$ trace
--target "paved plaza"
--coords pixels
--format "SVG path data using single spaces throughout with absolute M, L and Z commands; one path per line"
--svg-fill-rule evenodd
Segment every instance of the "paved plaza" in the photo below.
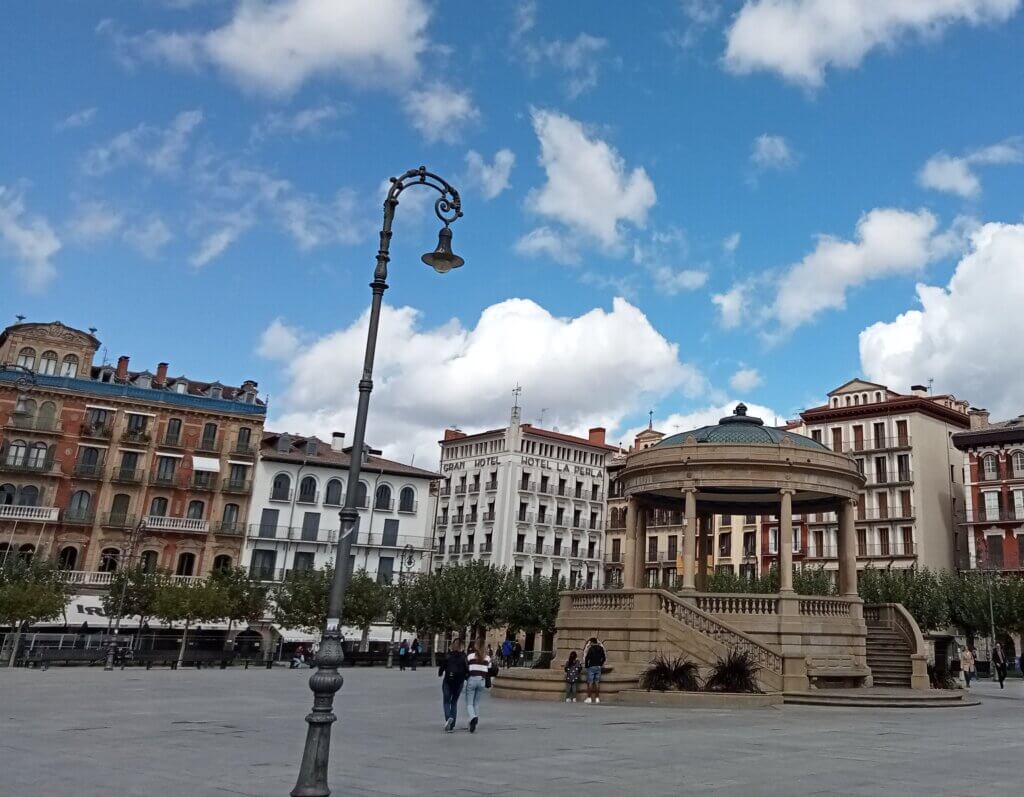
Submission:
M 1020 794 L 1024 685 L 1014 680 L 1004 692 L 985 682 L 972 691 L 982 705 L 963 709 L 901 710 L 792 707 L 739 710 L 690 710 L 573 705 L 485 699 L 481 728 L 474 736 L 465 731 L 464 706 L 460 708 L 460 732 L 443 733 L 439 683 L 434 671 L 346 670 L 333 743 L 332 785 L 336 795 L 715 795 L 937 795 Z M 286 795 L 293 784 L 305 730 L 302 718 L 310 702 L 306 671 L 166 670 L 105 672 L 95 668 L 53 668 L 48 671 L 0 670 L 0 767 L 5 795 L 88 797 L 95 795 Z

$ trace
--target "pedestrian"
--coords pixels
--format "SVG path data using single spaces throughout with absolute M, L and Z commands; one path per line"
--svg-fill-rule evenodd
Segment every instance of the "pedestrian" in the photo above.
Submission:
M 295 649 L 290 664 L 290 669 L 295 669 L 300 667 L 305 661 L 305 647 L 300 643 Z
M 996 675 L 1001 689 L 1004 689 L 1004 682 L 1007 675 L 1007 657 L 1001 643 L 997 641 L 992 652 L 992 662 L 994 666 Z
M 972 652 L 969 647 L 964 647 L 960 653 L 960 667 L 965 679 L 967 688 L 969 689 L 971 681 L 975 673 L 975 660 Z
M 605 649 L 596 637 L 592 637 L 589 641 L 584 654 L 584 667 L 586 671 L 587 691 L 586 703 L 600 703 L 600 683 L 603 666 L 606 660 Z
M 504 664 L 506 668 L 510 667 L 513 648 L 512 640 L 506 638 L 502 644 L 501 649 L 501 653 Z
M 400 671 L 403 672 L 405 671 L 407 655 L 408 655 L 409 649 L 407 641 L 403 639 L 399 646 L 398 655 Z
M 417 667 L 417 661 L 421 653 L 421 647 L 417 636 L 413 638 L 410 649 L 411 657 L 410 662 L 412 671 L 416 671 Z
M 443 678 L 442 685 L 442 694 L 445 723 L 444 727 L 447 732 L 452 732 L 456 724 L 458 703 L 459 698 L 468 675 L 468 663 L 466 654 L 462 650 L 462 642 L 458 639 L 454 639 L 449 650 L 439 667 L 438 675 Z
M 491 660 L 493 664 L 494 661 L 494 652 L 491 644 L 488 644 L 487 649 L 487 655 Z
M 521 662 L 522 654 L 522 647 L 517 638 L 514 642 L 513 647 L 512 653 L 513 659 L 513 666 L 519 666 Z
M 491 657 L 479 651 L 475 642 L 469 642 L 467 661 L 468 667 L 468 679 L 466 683 L 466 705 L 469 718 L 469 732 L 475 733 L 479 720 L 479 710 L 480 702 L 485 690 L 491 687 Z
M 576 651 L 571 651 L 564 667 L 566 687 L 565 694 L 565 702 L 577 702 L 577 692 L 579 679 L 583 664 L 579 660 Z

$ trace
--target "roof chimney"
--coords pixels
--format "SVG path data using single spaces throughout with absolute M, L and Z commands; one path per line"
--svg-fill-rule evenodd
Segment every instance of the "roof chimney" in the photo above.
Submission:
M 918 384 L 911 386 L 911 394 L 920 397 L 927 397 L 929 394 L 928 388 L 923 385 Z
M 455 429 L 444 429 L 444 435 L 443 440 L 447 441 L 454 439 L 462 438 L 466 436 L 461 430 Z
M 332 435 L 331 447 L 333 451 L 338 452 L 342 451 L 344 448 L 345 433 L 335 432 Z
M 158 364 L 156 375 L 153 381 L 155 387 L 162 387 L 166 386 L 168 365 L 165 361 Z
M 116 379 L 120 382 L 126 382 L 128 377 L 128 370 L 129 356 L 122 355 L 118 359 L 116 371 Z
M 602 427 L 594 427 L 589 429 L 588 435 L 588 439 L 590 443 L 601 445 L 605 445 L 606 433 L 606 429 Z
M 990 414 L 988 410 L 983 408 L 970 408 L 969 415 L 970 429 L 982 429 L 989 426 L 989 418 Z

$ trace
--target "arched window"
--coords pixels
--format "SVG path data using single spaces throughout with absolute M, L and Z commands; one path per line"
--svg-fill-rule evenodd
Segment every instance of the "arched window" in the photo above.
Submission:
M 179 555 L 175 571 L 175 575 L 180 576 L 191 576 L 194 574 L 195 562 L 195 554 L 190 552 L 184 552 Z
M 55 404 L 51 401 L 45 401 L 40 405 L 37 417 L 37 428 L 44 429 L 50 429 L 54 428 L 57 414 L 57 409 Z
M 222 521 L 224 526 L 230 528 L 234 527 L 238 522 L 239 516 L 239 504 L 229 503 L 223 506 Z
M 286 501 L 290 499 L 290 488 L 291 480 L 288 474 L 282 473 L 275 476 L 273 483 L 272 489 L 271 500 L 277 500 Z
M 391 487 L 387 484 L 382 484 L 377 487 L 375 498 L 375 508 L 377 509 L 390 510 L 392 507 L 391 494 Z
M 154 497 L 150 506 L 150 516 L 163 517 L 167 516 L 168 506 L 168 500 L 164 497 Z
M 79 362 L 77 355 L 67 354 L 63 360 L 61 370 L 61 376 L 73 378 L 77 378 Z
M 881 402 L 881 393 L 880 391 L 876 391 L 875 396 L 875 402 Z
M 989 455 L 984 457 L 983 462 L 983 477 L 987 480 L 993 480 L 997 478 L 998 470 L 997 459 L 995 455 Z
M 25 416 L 27 418 L 33 418 L 36 414 L 37 403 L 33 399 L 23 396 L 19 396 L 17 400 L 14 412 L 17 415 Z
M 357 485 L 356 494 L 356 506 L 364 508 L 367 506 L 367 499 L 368 489 L 365 482 L 360 481 Z
M 77 564 L 78 552 L 77 548 L 73 546 L 67 546 L 60 550 L 58 558 L 58 568 L 64 570 L 74 570 Z
M 58 357 L 55 351 L 46 351 L 41 355 L 39 372 L 44 375 L 56 375 L 58 366 Z
M 300 481 L 299 496 L 298 501 L 305 503 L 315 503 L 317 499 L 317 483 L 314 477 L 310 476 L 306 476 Z
M 147 550 L 142 553 L 140 560 L 140 566 L 143 572 L 149 574 L 155 573 L 158 567 L 159 553 L 154 550 Z
M 94 468 L 99 465 L 100 459 L 100 453 L 99 449 L 88 447 L 81 447 L 79 450 L 78 460 L 77 464 L 85 466 L 89 468 Z
M 406 486 L 401 491 L 400 496 L 399 511 L 404 512 L 415 512 L 415 492 L 412 487 Z
M 24 347 L 19 352 L 16 362 L 17 365 L 34 371 L 36 354 L 34 349 L 30 347 Z
M 32 445 L 28 450 L 27 457 L 25 463 L 28 467 L 40 469 L 45 466 L 47 458 L 47 447 L 45 443 L 40 442 Z
M 126 494 L 116 494 L 112 500 L 110 512 L 110 520 L 113 525 L 123 525 L 126 521 L 130 503 L 130 496 Z
M 852 402 L 851 401 L 851 396 L 847 395 L 845 398 L 845 402 L 846 406 L 850 406 Z
M 18 491 L 17 504 L 21 506 L 39 506 L 39 488 L 33 485 L 23 485 Z
M 20 546 L 18 553 L 18 557 L 23 561 L 27 563 L 31 561 L 35 552 L 35 546 L 29 542 Z
M 117 570 L 120 553 L 119 549 L 115 548 L 104 548 L 101 553 L 99 572 L 112 573 Z
M 27 444 L 22 440 L 14 440 L 8 445 L 5 460 L 5 464 L 16 466 L 24 464 L 27 452 Z
M 858 395 L 854 396 L 854 404 L 859 406 L 860 402 L 860 397 L 861 396 Z
M 199 500 L 194 500 L 189 503 L 187 510 L 187 518 L 199 520 L 203 519 L 205 510 L 205 505 L 203 501 Z
M 73 520 L 80 520 L 88 517 L 91 501 L 91 496 L 89 492 L 84 490 L 79 490 L 71 496 L 66 513 L 66 519 Z
M 1018 478 L 1024 477 L 1024 452 L 1017 451 L 1013 453 L 1012 460 L 1012 464 L 1014 476 Z
M 327 482 L 326 490 L 325 505 L 340 506 L 342 501 L 342 482 L 338 479 L 332 479 Z
M 0 506 L 14 505 L 17 491 L 13 484 L 8 483 L 0 485 Z
M 224 572 L 229 571 L 232 567 L 232 559 L 229 555 L 223 554 L 214 558 L 213 565 L 213 572 Z

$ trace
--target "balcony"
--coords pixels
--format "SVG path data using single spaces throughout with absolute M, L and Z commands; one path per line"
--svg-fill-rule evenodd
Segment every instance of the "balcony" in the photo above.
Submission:
M 482 513 L 481 518 L 484 523 L 493 523 L 495 520 L 495 513 L 492 511 L 489 511 Z
M 474 547 L 474 543 L 464 543 L 461 547 L 461 552 L 464 554 L 469 554 L 473 553 Z
M 460 526 L 464 524 L 464 515 L 460 514 L 450 518 L 450 522 L 453 526 L 457 525 Z
M 591 493 L 589 500 L 592 502 L 603 503 L 604 499 L 604 494 L 600 491 L 595 493 Z
M 480 544 L 479 549 L 479 553 L 482 555 L 490 555 L 493 551 L 493 544 L 491 543 L 485 542 Z
M 410 504 L 399 504 L 398 511 L 401 514 L 415 514 L 418 510 L 418 501 L 414 501 Z
M 552 494 L 553 490 L 554 489 L 552 485 L 546 483 L 542 480 L 539 484 L 537 490 L 538 493 L 548 495 Z
M 63 514 L 62 521 L 65 524 L 78 525 L 86 525 L 91 526 L 95 519 L 95 512 L 91 510 L 87 510 L 65 509 Z
M 218 478 L 207 472 L 203 471 L 194 471 L 189 482 L 189 489 L 196 491 L 213 491 L 217 489 Z
M 448 547 L 448 554 L 455 554 L 459 553 L 460 549 L 460 544 L 449 544 Z
M 468 487 L 468 493 L 472 494 L 480 492 L 480 484 L 478 481 L 471 483 Z
M 293 491 L 290 489 L 273 489 L 269 497 L 269 500 L 275 502 L 290 502 L 292 497 Z
M 62 422 L 54 417 L 41 417 L 16 412 L 11 414 L 4 427 L 22 431 L 29 431 L 41 434 L 49 433 L 56 434 L 62 433 Z
M 102 516 L 101 525 L 108 528 L 125 529 L 134 528 L 137 523 L 137 518 L 133 515 L 122 513 L 106 513 Z
M 520 492 L 532 492 L 536 491 L 537 483 L 530 481 L 521 481 L 518 488 Z
M 10 462 L 5 450 L 0 455 L 0 472 L 26 473 L 31 474 L 56 476 L 61 475 L 59 469 L 55 468 L 54 460 L 48 457 L 41 460 L 24 458 L 16 462 Z
M 251 490 L 252 483 L 251 480 L 241 480 L 228 478 L 223 481 L 221 491 L 225 493 L 242 494 L 248 494 Z
M 834 545 L 827 544 L 822 546 L 810 546 L 807 550 L 806 555 L 806 559 L 838 559 L 838 548 Z
M 491 492 L 492 491 L 496 491 L 498 488 L 498 484 L 497 480 L 491 480 L 486 482 L 484 486 L 485 491 Z
M 163 487 L 172 488 L 176 487 L 177 477 L 177 473 L 161 473 L 157 472 L 150 475 L 149 484 L 155 487 Z
M 844 453 L 853 454 L 874 451 L 880 451 L 911 448 L 911 437 L 907 434 L 898 436 L 884 437 L 862 440 L 844 441 L 842 447 Z M 826 444 L 829 448 L 833 448 L 830 444 Z
M 180 449 L 186 448 L 179 432 L 177 435 L 165 434 L 158 444 L 160 447 Z
M 210 522 L 210 528 L 216 534 L 227 536 L 240 536 L 244 534 L 245 530 L 245 524 L 240 521 L 232 521 L 221 520 Z
M 874 543 L 857 546 L 857 558 L 895 558 L 916 557 L 916 543 L 905 544 L 901 541 L 894 541 L 887 543 Z
M 197 453 L 215 453 L 219 454 L 221 450 L 222 444 L 220 438 L 202 438 L 196 445 L 195 449 Z
M 112 425 L 110 422 L 104 423 L 97 423 L 83 422 L 79 428 L 79 434 L 81 438 L 98 439 L 110 439 L 112 435 Z
M 0 520 L 7 520 L 37 522 L 56 522 L 60 513 L 58 507 L 11 505 L 0 505 Z
M 112 469 L 110 476 L 110 481 L 115 483 L 128 484 L 138 484 L 142 482 L 144 478 L 144 471 L 140 469 L 135 469 L 120 467 Z
M 1024 507 L 1019 508 L 1001 509 L 982 509 L 966 511 L 964 514 L 964 523 L 970 523 L 1004 522 L 1011 521 L 1024 521 Z
M 466 524 L 475 524 L 478 522 L 479 516 L 477 513 L 473 513 L 466 515 Z
M 450 497 L 451 493 L 451 487 L 443 487 L 438 490 L 439 497 Z
M 913 507 L 908 507 L 904 508 L 901 504 L 895 506 L 880 508 L 868 508 L 857 511 L 856 520 L 859 522 L 867 521 L 869 522 L 882 521 L 905 520 L 915 518 Z
M 97 480 L 102 480 L 104 473 L 104 466 L 101 464 L 94 464 L 76 463 L 73 471 L 74 477 L 78 479 Z
M 144 429 L 129 429 L 123 431 L 120 438 L 121 442 L 148 445 L 152 439 L 148 431 Z
M 393 499 L 383 500 L 377 499 L 374 504 L 374 511 L 389 512 L 393 512 L 395 503 Z
M 230 450 L 230 455 L 247 458 L 254 458 L 258 452 L 257 445 L 252 441 L 236 440 L 235 444 Z
M 649 550 L 646 553 L 646 562 L 649 564 L 654 564 L 666 561 L 667 557 L 667 553 L 665 551 Z
M 538 514 L 536 522 L 536 525 L 541 526 L 551 526 L 551 516 L 547 514 Z
M 531 554 L 535 553 L 536 546 L 532 544 L 527 544 L 523 544 L 517 545 L 515 552 L 517 554 Z
M 148 515 L 144 519 L 147 529 L 177 532 L 206 534 L 209 530 L 209 524 L 207 520 L 201 519 Z
M 459 484 L 454 489 L 454 495 L 462 495 L 466 494 L 467 490 L 467 485 L 463 484 Z
M 528 524 L 533 523 L 533 519 L 534 517 L 532 512 L 524 512 L 526 513 L 521 513 L 517 516 L 516 521 L 519 524 Z
M 867 485 L 882 485 L 905 484 L 911 483 L 913 479 L 912 471 L 908 470 L 902 470 L 894 473 L 884 472 L 885 473 L 870 472 L 866 473 Z
M 296 504 L 310 504 L 314 505 L 319 503 L 319 491 L 309 492 L 302 492 L 301 490 L 296 499 Z

